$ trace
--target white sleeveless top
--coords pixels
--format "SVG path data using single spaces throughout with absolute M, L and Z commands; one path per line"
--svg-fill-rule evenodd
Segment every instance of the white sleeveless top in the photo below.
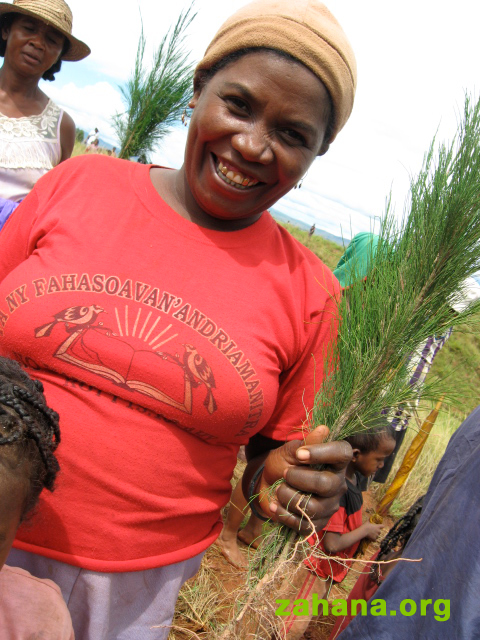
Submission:
M 50 98 L 42 113 L 37 115 L 17 118 L 10 118 L 0 113 L 0 197 L 9 199 L 17 202 L 26 196 L 40 177 L 60 162 L 61 157 L 60 128 L 63 112 Z

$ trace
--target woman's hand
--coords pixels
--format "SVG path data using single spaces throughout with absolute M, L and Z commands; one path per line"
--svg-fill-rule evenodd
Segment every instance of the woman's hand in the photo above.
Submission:
M 307 436 L 304 443 L 298 440 L 289 442 L 269 453 L 265 461 L 265 468 L 255 491 L 259 496 L 257 503 L 265 514 L 275 520 L 303 534 L 313 533 L 312 525 L 318 530 L 322 529 L 334 513 L 338 510 L 340 497 L 346 492 L 345 470 L 352 457 L 352 449 L 346 441 L 323 443 L 329 432 L 327 427 L 319 426 Z M 270 486 L 280 479 L 284 479 L 272 498 Z M 315 471 L 310 465 L 324 464 L 329 467 L 323 471 Z

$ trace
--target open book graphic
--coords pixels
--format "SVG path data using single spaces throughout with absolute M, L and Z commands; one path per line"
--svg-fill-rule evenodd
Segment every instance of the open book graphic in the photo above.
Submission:
M 129 344 L 102 327 L 91 326 L 87 328 L 80 328 L 68 336 L 60 345 L 54 354 L 55 357 L 108 379 L 116 384 L 151 397 L 189 414 L 192 412 L 192 377 L 187 375 L 180 363 L 151 350 L 136 350 Z

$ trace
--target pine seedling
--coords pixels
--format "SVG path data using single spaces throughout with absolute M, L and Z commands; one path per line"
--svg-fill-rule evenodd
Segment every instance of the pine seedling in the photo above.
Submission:
M 180 13 L 176 23 L 164 36 L 154 54 L 149 71 L 145 61 L 146 40 L 142 29 L 138 44 L 134 70 L 132 76 L 125 86 L 120 88 L 126 108 L 124 113 L 116 114 L 113 119 L 113 125 L 121 145 L 119 157 L 127 159 L 133 156 L 147 158 L 170 130 L 171 126 L 180 119 L 187 106 L 192 94 L 193 66 L 188 61 L 189 53 L 185 48 L 186 31 L 196 16 L 192 3 L 188 9 Z

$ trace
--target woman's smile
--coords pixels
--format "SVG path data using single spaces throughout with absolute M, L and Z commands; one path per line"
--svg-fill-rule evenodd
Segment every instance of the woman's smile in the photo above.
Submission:
M 250 188 L 260 183 L 260 181 L 245 174 L 235 167 L 226 161 L 217 159 L 213 156 L 216 166 L 216 170 L 219 177 L 226 183 L 238 189 L 243 190 Z

